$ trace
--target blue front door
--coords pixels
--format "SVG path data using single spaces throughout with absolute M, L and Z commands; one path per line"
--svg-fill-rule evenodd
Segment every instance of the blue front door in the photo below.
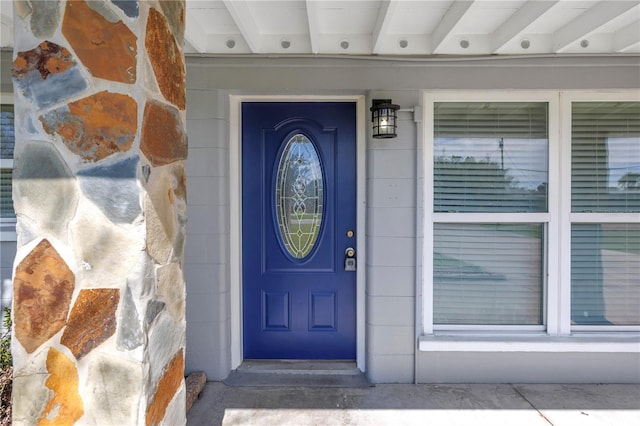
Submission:
M 345 251 L 356 246 L 356 104 L 349 102 L 244 102 L 242 106 L 242 215 L 243 347 L 245 359 L 356 359 L 356 272 L 345 269 Z

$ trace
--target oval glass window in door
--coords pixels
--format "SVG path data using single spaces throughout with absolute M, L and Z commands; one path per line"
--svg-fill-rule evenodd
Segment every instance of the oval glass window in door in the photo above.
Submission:
M 275 190 L 276 217 L 281 240 L 288 253 L 295 259 L 303 259 L 309 255 L 314 247 L 318 238 L 323 218 L 323 173 L 319 156 L 314 144 L 304 135 L 296 134 L 286 143 L 278 163 Z

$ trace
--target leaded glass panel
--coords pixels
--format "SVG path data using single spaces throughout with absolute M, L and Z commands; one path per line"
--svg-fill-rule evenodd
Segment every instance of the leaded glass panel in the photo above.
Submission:
M 275 195 L 276 217 L 281 240 L 288 253 L 294 258 L 302 259 L 308 256 L 314 248 L 319 235 L 323 218 L 323 205 L 324 201 L 323 188 L 323 174 L 319 156 L 314 144 L 304 135 L 296 133 L 286 144 L 283 150 L 278 164 L 275 189 Z

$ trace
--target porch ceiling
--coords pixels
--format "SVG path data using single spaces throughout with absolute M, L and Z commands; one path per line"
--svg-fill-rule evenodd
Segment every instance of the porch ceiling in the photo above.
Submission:
M 574 0 L 478 0 L 474 1 L 442 0 L 186 0 L 186 52 L 207 54 L 310 55 L 396 55 L 400 56 L 475 55 L 582 54 L 640 53 L 640 0 L 596 1 Z M 11 47 L 13 43 L 13 2 L 1 1 L 2 47 Z

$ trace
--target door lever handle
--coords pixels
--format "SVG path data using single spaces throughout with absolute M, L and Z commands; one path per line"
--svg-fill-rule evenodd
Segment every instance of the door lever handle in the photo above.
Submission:
M 356 271 L 356 260 L 355 256 L 356 252 L 354 248 L 350 247 L 348 247 L 345 251 L 345 271 L 347 271 L 351 272 Z

